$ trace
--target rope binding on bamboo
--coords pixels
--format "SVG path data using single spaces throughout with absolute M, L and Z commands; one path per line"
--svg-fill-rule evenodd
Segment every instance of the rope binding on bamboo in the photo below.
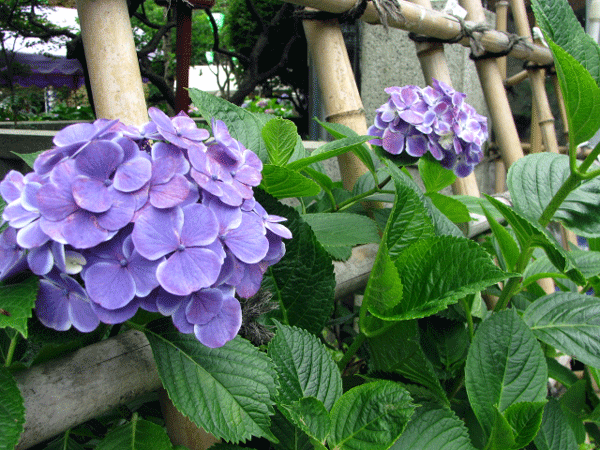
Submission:
M 373 3 L 379 17 L 380 22 L 387 31 L 388 25 L 388 17 L 398 21 L 404 21 L 404 17 L 402 16 L 400 4 L 395 0 L 355 0 L 355 4 L 347 11 L 340 13 L 333 13 L 322 11 L 318 11 L 301 9 L 295 12 L 295 16 L 303 20 L 324 20 L 337 19 L 341 23 L 352 23 L 361 18 L 365 12 L 369 1 Z

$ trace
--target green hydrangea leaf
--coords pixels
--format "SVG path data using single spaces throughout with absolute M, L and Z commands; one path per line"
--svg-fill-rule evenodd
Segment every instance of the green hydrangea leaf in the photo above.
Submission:
M 30 168 L 33 168 L 34 163 L 38 156 L 46 150 L 42 150 L 37 152 L 31 153 L 27 153 L 23 154 L 11 151 L 11 153 L 17 156 L 23 160 Z
M 317 162 L 321 161 L 350 152 L 351 151 L 371 138 L 368 136 L 351 136 L 332 141 L 325 144 L 311 152 L 310 156 L 288 163 L 286 167 L 293 170 L 300 170 Z
M 264 164 L 262 172 L 262 179 L 260 187 L 268 193 L 278 199 L 311 196 L 317 195 L 321 190 L 320 186 L 314 181 L 297 172 L 286 167 L 281 167 L 269 164 Z
M 331 448 L 343 450 L 387 450 L 400 435 L 408 422 L 415 408 L 407 390 L 395 382 L 381 380 L 351 388 L 335 404 L 331 412 L 332 427 L 327 442 Z
M 10 372 L 5 368 L 0 365 L 0 430 L 3 430 L 0 434 L 0 448 L 5 449 L 13 449 L 18 442 L 23 429 L 25 418 L 25 411 L 24 402 L 15 380 Z
M 297 211 L 290 207 L 283 205 L 259 190 L 255 190 L 255 198 L 269 213 L 285 217 L 289 220 L 284 223 L 291 231 L 294 238 L 286 242 L 286 254 L 279 263 L 269 268 L 263 280 L 263 288 L 271 292 L 274 299 L 279 302 L 280 308 L 272 316 L 284 324 L 297 326 L 306 329 L 315 334 L 320 333 L 333 311 L 334 304 L 335 278 L 332 259 L 327 252 L 319 243 L 309 225 L 303 221 Z
M 186 335 L 179 332 L 169 324 L 158 320 L 145 333 L 151 345 L 160 378 L 172 401 L 178 410 L 196 424 L 217 437 L 235 443 L 247 440 L 254 436 L 276 440 L 270 430 L 270 415 L 274 412 L 273 407 L 277 386 L 277 377 L 274 366 L 270 359 L 247 341 L 238 336 L 220 348 L 210 349 L 199 342 L 194 335 Z M 252 392 L 251 396 L 246 394 Z
M 425 187 L 426 193 L 436 193 L 451 185 L 457 178 L 453 171 L 442 167 L 438 161 L 435 161 L 428 157 L 419 158 L 418 166 L 419 174 L 420 175 Z
M 58 438 L 53 441 L 44 448 L 44 450 L 85 450 L 83 446 L 82 446 L 76 441 L 70 437 L 70 430 Z
M 319 242 L 326 247 L 351 247 L 362 244 L 379 242 L 380 238 L 376 223 L 368 217 L 357 214 L 347 213 L 315 213 L 313 214 L 302 214 L 301 216 L 304 221 L 309 224 Z
M 468 432 L 464 422 L 457 417 L 450 409 L 440 407 L 436 405 L 427 404 L 417 408 L 406 428 L 399 438 L 390 449 L 393 450 L 429 450 L 433 449 L 454 450 L 476 450 L 470 440 Z
M 132 450 L 172 450 L 173 447 L 165 430 L 160 426 L 147 420 L 139 419 L 137 415 L 134 415 L 131 421 L 112 430 L 103 438 L 97 446 L 95 450 L 121 450 L 126 448 Z
M 510 426 L 512 430 L 515 442 L 514 450 L 518 450 L 528 445 L 534 438 L 540 429 L 543 412 L 546 401 L 539 402 L 526 402 L 516 403 L 508 407 L 503 414 Z
M 470 346 L 465 369 L 465 383 L 470 403 L 477 418 L 487 436 L 491 435 L 495 420 L 495 407 L 502 414 L 512 405 L 521 402 L 544 402 L 546 397 L 548 372 L 545 358 L 541 348 L 534 334 L 514 310 L 506 310 L 494 314 L 480 325 Z
M 277 332 L 269 344 L 267 353 L 274 363 L 280 382 L 278 404 L 291 404 L 306 397 L 313 397 L 323 403 L 327 411 L 331 409 L 336 400 L 342 395 L 342 380 L 337 366 L 329 353 L 316 336 L 300 328 L 278 324 Z
M 28 335 L 27 320 L 32 317 L 32 313 L 35 303 L 39 282 L 38 277 L 30 277 L 16 284 L 0 286 L 0 328 L 10 327 L 18 331 L 26 339 Z
M 432 192 L 426 194 L 438 210 L 454 223 L 460 223 L 469 222 L 471 219 L 468 209 L 463 203 L 453 198 L 439 193 Z
M 558 401 L 551 398 L 545 406 L 540 430 L 536 436 L 534 442 L 538 450 L 576 450 L 579 448 L 573 432 Z
M 261 130 L 261 133 L 266 145 L 270 163 L 279 166 L 284 166 L 289 160 L 294 151 L 298 137 L 297 126 L 291 121 L 280 118 L 276 118 L 268 121 Z
M 531 329 L 537 338 L 543 342 L 575 357 L 582 362 L 600 369 L 600 305 L 594 297 L 576 293 L 566 292 L 556 292 L 538 299 L 529 306 L 523 315 L 523 319 Z
M 283 405 L 279 405 L 280 409 L 288 420 L 310 437 L 315 440 L 320 448 L 325 449 L 324 444 L 326 439 L 330 432 L 331 426 L 331 420 L 327 410 L 321 401 L 313 397 L 306 397 L 290 404 Z

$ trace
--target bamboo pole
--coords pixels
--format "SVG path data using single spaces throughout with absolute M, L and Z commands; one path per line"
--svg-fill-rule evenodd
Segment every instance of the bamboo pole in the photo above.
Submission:
M 562 122 L 563 124 L 563 129 L 566 139 L 568 139 L 569 132 L 569 128 L 567 115 L 566 108 L 563 95 L 559 84 L 557 74 L 553 73 L 550 78 L 558 101 L 558 104 Z
M 126 1 L 122 0 L 77 0 L 78 14 L 81 26 L 81 31 L 97 117 L 111 119 L 119 119 L 127 124 L 140 125 L 148 121 L 147 111 L 142 82 Z
M 483 59 L 475 61 L 479 77 L 491 116 L 501 154 L 505 165 L 507 169 L 520 158 L 523 157 L 523 152 L 503 83 L 502 77 L 495 59 Z M 474 0 L 463 0 L 459 3 L 468 11 L 468 18 L 480 23 L 485 23 L 485 15 L 480 1 Z
M 542 140 L 546 148 L 551 152 L 558 153 L 558 144 L 554 124 L 554 120 L 548 100 L 545 85 L 545 69 L 533 69 L 528 71 L 528 75 L 531 83 L 533 102 L 537 111 L 538 121 Z M 530 28 L 524 1 L 522 0 L 511 0 L 511 8 L 516 27 L 519 35 L 527 39 L 528 41 L 533 42 L 533 37 Z M 532 123 L 532 130 L 534 129 Z
M 519 84 L 526 79 L 527 79 L 528 75 L 527 70 L 523 70 L 510 77 L 506 78 L 504 82 L 505 86 L 513 86 Z
M 416 49 L 426 83 L 431 85 L 434 78 L 451 86 L 452 82 L 444 50 L 443 44 L 439 43 L 431 43 L 425 42 L 421 43 L 415 42 Z M 454 193 L 479 197 L 480 193 L 475 176 L 474 172 L 467 177 L 463 178 L 457 178 L 453 186 Z M 431 9 L 431 4 L 430 0 L 411 0 L 416 4 L 425 8 Z
M 326 118 L 328 122 L 343 124 L 361 135 L 367 135 L 367 124 L 363 106 L 348 56 L 339 23 L 336 19 L 323 21 L 317 20 L 304 20 L 303 25 L 307 41 L 310 56 L 315 68 L 321 88 Z M 369 170 L 352 152 L 337 156 L 344 188 L 351 190 L 358 178 Z
M 396 0 L 401 12 L 401 17 L 396 18 L 392 17 L 388 18 L 388 25 L 393 28 L 397 28 L 423 35 L 443 39 L 453 39 L 461 34 L 461 25 L 457 18 L 441 12 L 427 9 L 404 0 Z M 534 45 L 517 41 L 509 55 L 519 59 L 531 61 L 540 65 L 553 64 L 553 59 L 551 53 L 547 48 L 538 45 Z M 332 13 L 341 13 L 351 9 L 355 5 L 355 0 L 289 0 L 290 3 L 296 4 Z M 480 43 L 485 50 L 496 53 L 505 51 L 511 46 L 511 40 L 507 34 L 492 30 L 481 32 Z M 370 1 L 361 19 L 370 24 L 380 24 L 381 21 L 374 5 Z M 465 46 L 469 46 L 471 41 L 467 38 L 463 38 L 459 43 Z M 471 19 L 478 23 L 483 23 L 484 20 Z M 467 26 L 475 23 L 467 21 Z
M 496 30 L 500 32 L 507 32 L 507 26 L 508 6 L 509 4 L 507 0 L 500 0 L 496 2 L 495 13 L 496 11 Z M 497 58 L 497 63 L 499 67 L 500 72 L 503 78 L 506 79 L 507 73 L 507 56 Z
M 530 146 L 531 144 L 530 153 L 542 153 L 542 145 L 543 143 L 541 129 L 539 123 L 539 112 L 536 103 L 532 102 L 531 114 L 530 137 Z M 548 149 L 544 144 L 544 150 Z

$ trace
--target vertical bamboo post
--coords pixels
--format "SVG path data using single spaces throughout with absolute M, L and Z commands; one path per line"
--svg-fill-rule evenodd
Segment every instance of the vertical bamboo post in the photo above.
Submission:
M 148 120 L 141 76 L 126 1 L 122 0 L 77 0 L 77 7 L 85 53 L 95 105 L 97 118 L 118 119 L 128 124 L 141 125 Z
M 495 13 L 496 11 L 496 30 L 502 32 L 507 32 L 507 26 L 508 6 L 509 4 L 507 0 L 500 0 L 496 2 Z M 497 58 L 497 62 L 502 78 L 506 80 L 507 72 L 507 56 Z
M 535 101 L 533 101 L 531 111 L 530 139 L 531 146 L 530 151 L 532 153 L 539 153 L 543 151 L 542 146 L 542 137 L 541 128 L 539 124 L 539 111 L 537 105 Z
M 551 111 L 546 92 L 545 85 L 545 69 L 528 70 L 528 73 L 531 85 L 533 102 L 537 110 L 538 122 L 540 129 L 542 141 L 547 151 L 558 153 L 558 144 L 554 124 L 554 118 Z M 533 38 L 530 28 L 524 1 L 522 0 L 511 0 L 511 8 L 518 34 L 533 43 Z M 532 131 L 534 129 L 532 120 Z
M 77 0 L 77 6 L 85 52 L 95 104 L 97 117 L 119 119 L 126 124 L 141 125 L 148 121 L 144 92 L 126 0 Z M 182 425 L 187 419 L 175 409 L 173 413 L 168 415 L 167 427 L 172 441 L 176 444 L 184 443 L 192 450 L 204 450 L 217 440 L 200 428 L 196 428 L 195 438 L 190 441 L 184 441 L 185 436 L 181 436 Z M 163 405 L 164 410 L 172 405 Z M 165 394 L 166 402 L 171 403 Z M 186 428 L 186 434 L 190 431 Z
M 350 63 L 338 20 L 333 19 L 324 21 L 316 20 L 304 20 L 303 25 L 307 41 L 310 56 L 314 65 L 322 90 L 326 121 L 345 125 L 361 135 L 367 134 L 367 124 L 362 102 Z M 344 188 L 351 190 L 358 178 L 369 170 L 352 152 L 337 156 Z
M 475 62 L 479 77 L 490 113 L 500 151 L 507 169 L 523 155 L 522 148 L 504 87 L 501 73 L 495 59 L 483 59 Z M 481 23 L 485 23 L 485 15 L 480 0 L 461 0 L 460 4 L 468 11 L 467 19 Z
M 452 82 L 443 45 L 442 43 L 433 43 L 426 42 L 422 43 L 415 43 L 417 53 L 426 83 L 431 84 L 434 78 L 451 86 Z M 468 177 L 462 178 L 457 178 L 453 186 L 453 191 L 458 194 L 480 197 L 480 193 L 474 173 L 471 173 Z M 410 0 L 414 3 L 428 9 L 432 8 L 430 0 Z

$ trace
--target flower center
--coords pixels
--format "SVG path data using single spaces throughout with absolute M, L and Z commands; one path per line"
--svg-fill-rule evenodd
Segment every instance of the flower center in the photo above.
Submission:
M 122 267 L 126 267 L 128 263 L 128 261 L 127 260 L 123 258 L 119 262 L 121 266 Z
M 177 246 L 177 251 L 181 251 L 185 250 L 185 246 L 183 244 L 179 244 L 178 248 Z

